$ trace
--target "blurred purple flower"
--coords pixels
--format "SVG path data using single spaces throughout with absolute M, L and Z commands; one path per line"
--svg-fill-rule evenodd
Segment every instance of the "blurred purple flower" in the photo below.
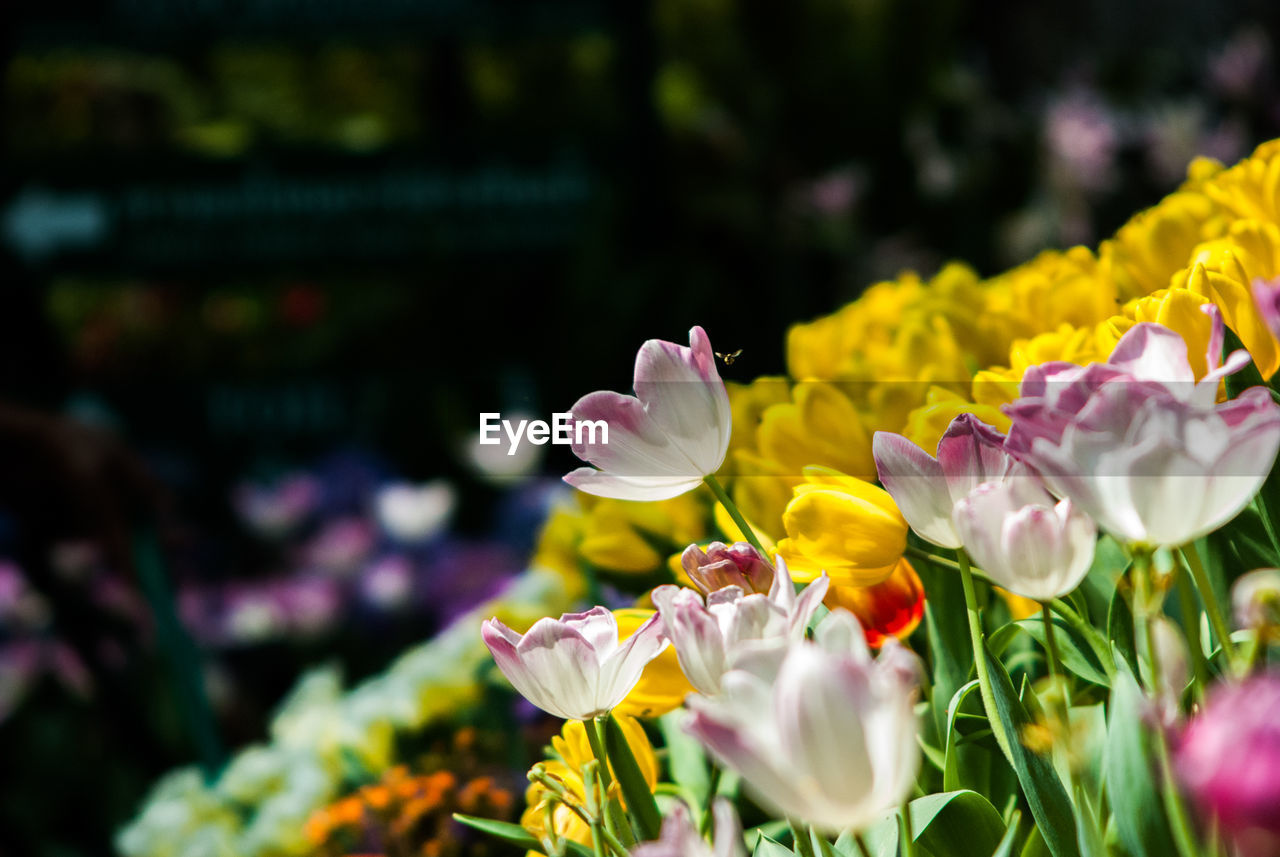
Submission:
M 320 497 L 321 491 L 319 483 L 311 476 L 299 473 L 287 476 L 271 484 L 241 483 L 234 491 L 233 504 L 242 521 L 255 533 L 268 539 L 281 539 L 295 531 L 315 509 Z
M 347 517 L 329 521 L 304 550 L 306 560 L 333 576 L 348 576 L 355 572 L 363 563 L 374 548 L 376 540 L 375 527 L 370 521 L 356 517 Z
M 1085 89 L 1076 89 L 1050 103 L 1045 114 L 1043 131 L 1051 180 L 1058 185 L 1090 192 L 1107 191 L 1115 183 L 1115 162 L 1120 143 L 1119 123 L 1116 115 L 1095 92 Z

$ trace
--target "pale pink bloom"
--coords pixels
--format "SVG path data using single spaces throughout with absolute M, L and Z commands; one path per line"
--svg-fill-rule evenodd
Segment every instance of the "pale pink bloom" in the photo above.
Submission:
M 664 622 L 667 634 L 675 647 L 681 668 L 689 682 L 701 693 L 711 695 L 719 692 L 723 675 L 734 666 L 737 659 L 763 647 L 783 648 L 803 638 L 807 626 L 827 592 L 829 580 L 825 573 L 797 595 L 784 560 L 780 557 L 769 595 L 754 593 L 746 594 L 736 584 L 708 594 L 705 604 L 700 593 L 692 589 L 670 585 L 657 587 L 651 597 Z
M 1232 842 L 1239 857 L 1275 857 L 1280 854 L 1280 735 L 1280 673 L 1272 672 L 1252 677 L 1239 684 L 1221 684 L 1212 690 L 1202 711 L 1187 726 L 1176 748 L 1174 765 L 1177 775 L 1204 814 L 1216 820 L 1223 835 Z
M 636 684 L 645 666 L 668 646 L 661 619 L 656 613 L 620 646 L 615 616 L 606 608 L 597 606 L 584 613 L 563 615 L 560 619 L 542 618 L 521 636 L 494 617 L 482 623 L 482 636 L 501 671 L 516 690 L 538 708 L 565 719 L 587 720 L 606 713 L 622 701 Z
M 1005 448 L 1036 470 L 1056 495 L 1069 498 L 1101 527 L 1123 541 L 1152 546 L 1178 546 L 1218 529 L 1242 510 L 1266 479 L 1280 447 L 1280 411 L 1265 387 L 1254 387 L 1227 402 L 1216 403 L 1219 380 L 1248 363 L 1248 354 L 1238 350 L 1221 366 L 1215 352 L 1221 350 L 1221 317 L 1214 312 L 1215 330 L 1209 349 L 1209 373 L 1197 383 L 1187 359 L 1186 344 L 1178 334 L 1158 324 L 1137 323 L 1121 339 L 1107 363 L 1084 366 L 1052 362 L 1028 368 L 1021 385 L 1021 398 L 1004 408 L 1014 421 Z
M 1092 521 L 1067 499 L 1056 501 L 1036 479 L 1023 478 L 1002 482 L 986 482 L 956 504 L 953 515 L 956 529 L 971 557 L 995 583 L 1023 597 L 1044 601 L 1063 596 L 1075 589 L 1087 572 L 1092 562 L 1096 544 L 1096 529 Z
M 732 803 L 724 797 L 717 797 L 712 806 L 714 821 L 714 841 L 710 845 L 705 841 L 696 828 L 684 803 L 677 803 L 664 819 L 659 840 L 638 843 L 631 851 L 632 857 L 746 857 L 742 827 Z
M 1004 435 L 969 414 L 961 414 L 953 420 L 939 442 L 936 459 L 902 435 L 882 431 L 874 433 L 873 454 L 880 481 L 891 495 L 908 523 L 920 537 L 940 547 L 959 548 L 964 542 L 953 523 L 953 506 L 981 483 L 1012 478 L 1028 479 L 1030 475 L 1004 449 Z
M 729 545 L 717 541 L 709 544 L 704 552 L 697 544 L 690 544 L 682 554 L 681 561 L 683 569 L 697 588 L 706 595 L 729 586 L 738 586 L 746 593 L 768 593 L 774 585 L 774 570 L 768 561 L 756 548 L 745 542 L 739 542 Z
M 637 356 L 634 375 L 634 397 L 603 390 L 581 398 L 571 409 L 574 436 L 572 446 L 575 455 L 595 466 L 578 468 L 565 476 L 564 481 L 589 494 L 627 500 L 661 500 L 677 496 L 695 488 L 722 465 L 727 451 L 732 427 L 728 395 L 718 373 L 709 340 L 700 326 L 690 330 L 690 348 L 659 340 L 645 341 Z M 587 421 L 607 423 L 607 442 L 602 431 L 578 433 L 577 428 Z
M 815 640 L 795 643 L 781 659 L 761 658 L 723 676 L 722 693 L 714 697 L 691 695 L 686 703 L 693 713 L 686 727 L 721 764 L 739 774 L 748 790 L 765 806 L 826 831 L 864 828 L 898 805 L 910 794 L 920 762 L 915 705 L 919 660 L 891 639 L 876 660 L 871 658 L 862 629 L 852 614 L 838 608 L 818 625 Z

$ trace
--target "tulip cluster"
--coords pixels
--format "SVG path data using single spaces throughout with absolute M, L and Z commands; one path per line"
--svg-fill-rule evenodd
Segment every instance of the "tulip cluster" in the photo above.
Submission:
M 1216 599 L 1231 563 L 1247 551 L 1280 561 L 1272 497 L 1263 489 L 1280 448 L 1280 407 L 1267 387 L 1238 383 L 1252 361 L 1245 349 L 1222 356 L 1226 337 L 1221 311 L 1207 304 L 1205 352 L 1193 360 L 1183 334 L 1147 320 L 1127 327 L 1104 362 L 1043 362 L 1027 368 L 998 428 L 970 411 L 954 416 L 931 453 L 905 435 L 879 430 L 870 441 L 875 474 L 882 486 L 821 464 L 806 464 L 783 511 L 781 541 L 746 515 L 715 477 L 730 447 L 732 418 L 705 331 L 694 327 L 689 346 L 646 342 L 636 363 L 636 398 L 596 392 L 574 406 L 577 418 L 605 419 L 619 446 L 575 450 L 593 465 L 565 476 L 569 484 L 625 502 L 671 501 L 707 485 L 718 529 L 737 542 L 691 543 L 670 557 L 674 579 L 644 594 L 629 636 L 620 637 L 618 616 L 603 607 L 538 621 L 523 635 L 492 618 L 482 636 L 510 685 L 589 744 L 531 769 L 531 803 L 521 829 L 458 815 L 459 820 L 552 856 L 593 851 L 596 857 L 728 857 L 766 846 L 805 857 L 842 850 L 988 855 L 1030 849 L 1060 857 L 1102 854 L 1108 828 L 1127 854 L 1211 855 L 1225 841 L 1239 857 L 1280 855 L 1280 837 L 1265 804 L 1280 793 L 1270 757 L 1226 748 L 1235 728 L 1257 749 L 1275 742 L 1259 704 L 1222 701 L 1274 693 L 1274 678 L 1236 685 L 1265 659 L 1276 630 L 1280 589 L 1273 568 L 1242 576 L 1233 596 L 1242 631 L 1233 634 Z M 865 627 L 845 606 L 891 586 L 929 596 L 924 629 L 914 621 L 889 634 Z M 648 739 L 625 736 L 619 723 L 640 697 L 667 744 L 667 787 L 657 779 Z M 742 813 L 764 811 L 775 819 L 744 834 L 735 803 Z M 901 584 L 903 566 L 920 582 L 907 558 L 928 571 L 922 585 Z M 1178 589 L 1177 620 L 1166 612 L 1167 593 Z

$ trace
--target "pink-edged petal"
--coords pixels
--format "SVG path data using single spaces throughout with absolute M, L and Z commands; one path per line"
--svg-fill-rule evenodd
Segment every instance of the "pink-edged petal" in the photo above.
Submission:
M 961 544 L 951 524 L 952 499 L 940 463 L 902 435 L 881 431 L 875 433 L 873 440 L 873 454 L 880 480 L 895 501 L 906 520 L 917 534 L 926 540 L 941 547 L 958 548 Z
M 562 478 L 566 483 L 587 494 L 615 499 L 642 501 L 654 501 L 670 499 L 692 490 L 702 483 L 702 477 L 658 476 L 621 476 L 587 467 L 576 469 Z
M 656 588 L 651 597 L 665 623 L 667 635 L 673 642 L 682 671 L 695 689 L 702 693 L 712 695 L 719 692 L 720 680 L 727 668 L 725 642 L 718 622 L 703 606 L 701 598 L 692 590 L 667 585 Z
M 1144 321 L 1135 325 L 1121 337 L 1107 362 L 1111 366 L 1117 368 L 1142 380 L 1152 380 L 1164 383 L 1184 383 L 1189 386 L 1195 382 L 1194 374 L 1188 362 L 1186 343 L 1182 337 L 1165 326 Z
M 687 456 L 655 422 L 637 398 L 608 391 L 600 391 L 583 396 L 570 409 L 573 440 L 571 447 L 576 456 L 615 476 L 663 477 L 702 477 Z M 602 421 L 608 425 L 607 442 L 603 431 L 577 431 L 580 423 Z
M 821 576 L 812 581 L 797 597 L 789 618 L 791 639 L 797 641 L 803 638 L 806 628 L 827 594 L 830 584 L 830 579 L 825 570 Z
M 724 461 L 732 429 L 732 420 L 727 391 L 717 372 L 710 344 L 703 329 L 695 326 L 690 332 L 691 347 L 686 347 L 660 340 L 648 340 L 639 350 L 635 368 L 635 392 L 653 421 L 685 456 L 689 466 L 701 475 L 715 472 Z
M 663 618 L 656 612 L 616 649 L 600 666 L 600 684 L 598 702 L 604 710 L 610 709 L 619 704 L 638 682 L 646 665 L 664 651 L 669 643 Z
M 1014 460 L 1003 449 L 1005 435 L 968 413 L 960 415 L 953 420 L 939 442 L 937 450 L 937 462 L 944 476 L 952 501 L 960 499 L 981 483 L 1003 477 Z

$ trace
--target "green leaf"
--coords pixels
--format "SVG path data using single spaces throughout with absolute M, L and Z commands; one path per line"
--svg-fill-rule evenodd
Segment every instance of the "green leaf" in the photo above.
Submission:
M 541 852 L 544 847 L 541 842 L 522 827 L 510 823 L 455 813 L 452 817 L 457 822 L 509 843 L 521 849 Z M 593 852 L 580 844 L 567 839 L 564 840 L 565 852 L 573 857 L 594 857 Z
M 1177 853 L 1167 822 L 1160 793 L 1155 779 L 1153 761 L 1147 747 L 1146 728 L 1143 724 L 1143 695 L 1128 666 L 1123 664 L 1117 673 L 1110 702 L 1105 770 L 1106 786 L 1119 839 L 1132 857 L 1164 857 Z
M 947 708 L 947 715 L 945 757 L 943 769 L 944 775 L 944 789 L 948 791 L 958 790 L 961 786 L 959 755 L 957 748 L 958 732 L 956 727 L 961 707 L 968 696 L 980 686 L 976 679 L 962 686 L 953 696 Z
M 940 737 L 945 734 L 946 705 L 956 690 L 974 675 L 973 658 L 966 615 L 963 609 L 948 609 L 948 605 L 963 605 L 964 599 L 960 577 L 954 569 L 941 568 L 922 562 L 916 566 L 928 597 L 925 606 L 925 625 L 933 684 L 931 696 L 935 733 Z
M 1002 662 L 984 646 L 985 659 L 990 677 L 993 700 L 1001 727 L 1010 738 L 1009 747 L 1012 763 L 1037 825 L 1054 857 L 1079 857 L 1075 839 L 1074 815 L 1070 801 L 1050 760 L 1029 750 L 1020 740 L 1024 730 L 1032 721 L 1025 708 L 1015 693 L 1012 682 Z
M 1261 522 L 1267 533 L 1274 552 L 1280 556 L 1280 534 L 1277 530 L 1277 522 L 1280 522 L 1280 468 L 1273 467 L 1254 501 L 1261 518 Z M 1234 398 L 1247 389 L 1254 386 L 1267 386 L 1255 363 L 1251 361 L 1247 366 L 1224 379 L 1228 398 Z M 1227 327 L 1224 338 L 1224 354 L 1229 354 L 1243 347 L 1238 335 L 1231 329 Z
M 1101 686 L 1109 686 L 1109 680 L 1105 670 L 1088 644 L 1062 617 L 1053 616 L 1054 638 L 1063 666 L 1085 680 Z M 1015 624 L 1037 641 L 1041 646 L 1045 646 L 1045 629 L 1042 617 L 1030 617 Z
M 795 857 L 792 849 L 788 848 L 765 834 L 760 833 L 757 839 L 752 852 L 753 857 Z
M 1088 797 L 1081 788 L 1077 787 L 1076 794 L 1077 799 L 1076 830 L 1078 844 L 1083 857 L 1107 857 L 1107 853 L 1104 845 L 1095 814 L 1090 804 Z
M 680 728 L 680 721 L 686 715 L 682 708 L 657 718 L 657 724 L 668 752 L 666 756 L 669 774 L 672 780 L 693 795 L 701 806 L 705 806 L 711 797 L 708 793 L 710 786 L 710 775 L 706 754 L 699 742 Z
M 920 857 L 989 857 L 1007 832 L 999 814 L 986 798 L 973 791 L 960 790 L 922 797 L 910 802 L 909 807 L 913 836 Z M 863 833 L 872 855 L 895 855 L 898 846 L 899 832 L 897 812 L 887 814 Z M 835 843 L 836 851 L 848 857 L 862 857 L 851 835 L 846 832 Z
M 1021 818 L 1021 812 L 1015 809 L 1009 820 L 1005 834 L 996 848 L 990 857 L 1012 857 L 1014 846 L 1017 838 L 1018 828 Z
M 605 745 L 611 767 L 619 783 L 628 811 L 636 822 L 641 839 L 654 840 L 659 836 L 662 820 L 653 795 L 634 756 L 621 728 L 612 716 L 604 718 L 604 733 Z M 587 723 L 586 728 L 592 728 L 592 724 Z
M 1138 661 L 1134 643 L 1134 622 L 1130 606 L 1124 596 L 1122 588 L 1118 586 L 1112 598 L 1108 615 L 1108 637 L 1117 652 L 1114 658 L 1118 669 L 1122 660 L 1126 663 L 1131 673 L 1138 669 Z

